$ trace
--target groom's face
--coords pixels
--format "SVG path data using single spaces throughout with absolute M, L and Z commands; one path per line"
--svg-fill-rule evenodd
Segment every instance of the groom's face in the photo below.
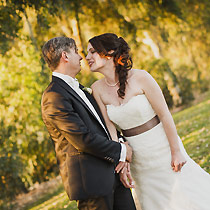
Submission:
M 69 69 L 74 70 L 78 72 L 81 70 L 81 65 L 80 60 L 81 62 L 82 58 L 78 53 L 78 52 L 77 48 L 70 48 L 68 53 L 67 51 L 66 54 L 66 58 L 67 58 L 69 62 L 68 63 Z

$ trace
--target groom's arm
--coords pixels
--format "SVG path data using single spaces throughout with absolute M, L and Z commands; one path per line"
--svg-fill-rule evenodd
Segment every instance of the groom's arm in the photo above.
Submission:
M 123 137 L 125 136 L 121 135 L 121 134 L 117 129 L 117 134 L 119 142 L 123 143 L 126 142 L 128 141 Z
M 62 136 L 64 136 L 66 140 L 70 142 L 78 151 L 85 152 L 112 162 L 117 162 L 120 158 L 121 147 L 120 143 L 108 140 L 109 139 L 105 137 L 96 133 L 92 133 L 84 123 L 79 116 L 75 111 L 71 104 L 65 97 L 58 93 L 54 92 L 47 92 L 43 95 L 42 104 L 42 111 L 43 119 L 47 127 L 50 134 L 54 131 L 51 130 L 55 129 L 60 132 Z

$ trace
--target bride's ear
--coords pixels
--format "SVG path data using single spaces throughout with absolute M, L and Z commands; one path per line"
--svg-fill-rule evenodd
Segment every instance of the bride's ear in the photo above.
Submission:
M 107 53 L 110 55 L 115 51 L 113 50 L 111 50 Z M 113 56 L 107 56 L 107 58 L 109 61 L 112 57 Z
M 113 50 L 111 50 L 107 53 L 110 54 L 111 54 L 115 51 Z

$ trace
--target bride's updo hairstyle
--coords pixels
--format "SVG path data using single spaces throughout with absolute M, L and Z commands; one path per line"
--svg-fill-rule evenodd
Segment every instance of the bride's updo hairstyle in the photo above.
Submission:
M 98 54 L 102 57 L 113 57 L 114 65 L 115 63 L 116 70 L 115 70 L 118 76 L 120 85 L 118 91 L 117 90 L 119 97 L 124 98 L 125 94 L 125 90 L 127 81 L 128 72 L 132 67 L 133 63 L 131 57 L 129 53 L 130 49 L 127 42 L 121 37 L 119 37 L 116 35 L 112 33 L 104 33 L 104 34 L 91 38 L 89 41 Z

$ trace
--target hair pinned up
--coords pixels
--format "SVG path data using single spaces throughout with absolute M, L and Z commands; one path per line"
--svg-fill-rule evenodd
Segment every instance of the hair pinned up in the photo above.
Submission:
M 127 43 L 122 37 L 118 37 L 118 36 L 112 33 L 106 33 L 101 35 L 93 37 L 89 41 L 93 47 L 101 57 L 113 57 L 114 63 L 116 68 L 116 72 L 118 76 L 120 85 L 118 91 L 117 90 L 119 97 L 124 98 L 125 94 L 125 90 L 127 81 L 128 72 L 132 67 L 133 63 L 131 57 L 129 53 L 130 52 L 130 48 Z M 115 52 L 109 53 L 109 52 L 113 50 Z

